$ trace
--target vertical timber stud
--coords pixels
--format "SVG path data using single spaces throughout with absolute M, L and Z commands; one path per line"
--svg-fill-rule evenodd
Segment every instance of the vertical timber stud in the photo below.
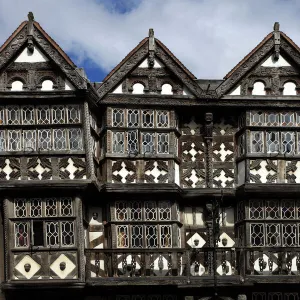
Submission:
M 213 129 L 213 114 L 209 112 L 205 114 L 205 130 L 204 134 L 205 134 L 204 138 L 206 146 L 206 185 L 208 188 L 212 188 L 213 179 L 212 160 L 212 149 Z
M 10 268 L 9 260 L 11 255 L 13 255 L 9 253 L 10 250 L 8 238 L 9 230 L 9 226 L 8 213 L 9 215 L 8 208 L 8 204 L 9 200 L 8 199 L 4 199 L 3 204 L 3 219 L 4 227 L 4 246 L 5 256 L 4 254 L 5 260 L 4 264 L 5 272 L 5 280 L 7 281 L 11 279 L 9 276 L 10 272 L 9 268 Z
M 155 63 L 154 54 L 155 56 L 155 44 L 154 31 L 153 29 L 149 29 L 149 44 L 148 49 L 149 53 L 148 60 L 148 66 L 149 68 L 153 68 Z
M 91 141 L 90 119 L 89 108 L 87 101 L 84 101 L 84 117 L 83 121 L 84 133 L 84 141 L 86 146 L 85 149 L 86 153 L 87 171 L 87 178 L 91 179 L 92 181 L 96 180 L 96 176 L 94 170 L 93 154 L 92 151 L 93 147 Z
M 274 25 L 273 37 L 274 39 L 274 60 L 278 60 L 280 56 L 280 32 L 279 30 L 280 26 L 279 22 L 275 22 Z

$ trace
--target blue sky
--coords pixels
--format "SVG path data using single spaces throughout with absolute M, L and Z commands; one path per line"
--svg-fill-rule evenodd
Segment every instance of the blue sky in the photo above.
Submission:
M 22 21 L 26 19 L 28 11 L 33 11 L 35 18 L 47 32 L 69 55 L 79 67 L 84 67 L 88 76 L 91 81 L 102 81 L 106 74 L 126 56 L 128 52 L 138 44 L 148 33 L 149 28 L 154 28 L 155 36 L 161 40 L 186 66 L 196 77 L 205 79 L 222 78 L 272 30 L 275 21 L 280 21 L 281 29 L 299 45 L 300 43 L 299 21 L 300 5 L 300 0 L 126 0 L 0 0 L 0 45 L 4 42 Z

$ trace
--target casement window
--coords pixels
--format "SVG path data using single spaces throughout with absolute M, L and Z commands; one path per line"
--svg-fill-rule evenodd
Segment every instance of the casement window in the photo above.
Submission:
M 170 134 L 161 132 L 160 131 L 164 128 L 169 128 L 169 112 L 162 110 L 151 110 L 129 109 L 112 109 L 112 127 L 122 127 L 127 129 L 125 130 L 112 130 L 112 153 L 118 153 L 151 154 L 157 153 L 160 154 L 169 154 Z M 160 129 L 157 133 L 155 129 Z M 152 130 L 150 132 L 146 129 Z
M 115 201 L 115 214 L 114 218 L 117 223 L 116 226 L 116 234 L 117 248 L 165 248 L 180 247 L 180 228 L 173 222 L 171 215 L 171 203 L 168 201 L 143 201 L 145 202 L 137 201 Z M 178 235 L 177 241 L 172 241 L 173 237 Z M 173 232 L 174 228 L 177 228 L 175 233 Z
M 64 197 L 66 198 L 29 198 L 31 199 L 18 198 L 14 199 L 14 216 L 10 219 L 13 225 L 14 243 L 14 247 L 19 248 L 26 248 L 34 246 L 41 247 L 70 247 L 75 246 L 75 218 L 72 198 Z
M 79 105 L 55 105 L 53 106 L 41 105 L 39 106 L 14 106 L 0 107 L 0 135 L 0 151 L 35 151 L 52 150 L 56 151 L 65 150 L 83 150 L 82 133 L 82 128 L 70 127 L 71 124 L 79 124 L 81 121 Z M 65 127 L 58 128 L 44 128 L 41 126 L 54 124 Z M 9 125 L 15 125 L 13 129 Z M 26 124 L 26 128 L 22 127 Z
M 264 246 L 272 247 L 275 246 L 291 247 L 300 245 L 300 201 L 290 200 L 283 199 L 285 200 L 249 200 L 249 207 L 250 231 L 250 245 L 259 247 Z

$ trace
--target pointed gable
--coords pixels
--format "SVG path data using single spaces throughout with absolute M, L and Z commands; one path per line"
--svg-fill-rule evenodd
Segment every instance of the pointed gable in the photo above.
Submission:
M 174 55 L 163 43 L 154 37 L 153 30 L 149 30 L 149 37 L 144 39 L 107 75 L 102 84 L 98 89 L 98 93 L 101 99 L 108 93 L 127 93 L 140 94 L 144 93 L 155 94 L 167 94 L 187 95 L 197 97 L 202 97 L 205 93 L 197 82 L 195 77 Z
M 279 24 L 275 23 L 273 32 L 269 34 L 239 63 L 225 76 L 222 84 L 217 88 L 217 92 L 220 96 L 227 95 L 269 95 L 297 95 L 300 87 L 300 48 L 285 34 L 279 30 Z
M 29 14 L 29 20 L 22 23 L 0 48 L 0 90 L 14 90 L 13 85 L 15 82 L 20 82 L 26 89 L 35 90 L 33 89 L 48 90 L 57 89 L 62 90 L 87 89 L 87 80 L 81 75 L 76 66 L 67 55 L 43 29 L 33 18 L 33 14 Z M 19 90 L 19 83 L 17 85 Z

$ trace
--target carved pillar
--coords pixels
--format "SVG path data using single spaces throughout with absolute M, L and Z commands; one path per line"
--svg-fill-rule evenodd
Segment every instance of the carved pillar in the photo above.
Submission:
M 208 188 L 212 188 L 213 179 L 212 160 L 212 147 L 213 127 L 213 114 L 211 113 L 206 113 L 205 116 L 205 133 L 204 138 L 206 145 L 206 184 Z
M 92 152 L 93 147 L 91 141 L 90 120 L 89 111 L 89 107 L 87 101 L 84 102 L 84 106 L 83 117 L 84 115 L 83 122 L 84 141 L 85 147 L 86 156 L 87 170 L 87 178 L 89 178 L 96 181 L 96 177 L 94 171 L 93 153 Z

